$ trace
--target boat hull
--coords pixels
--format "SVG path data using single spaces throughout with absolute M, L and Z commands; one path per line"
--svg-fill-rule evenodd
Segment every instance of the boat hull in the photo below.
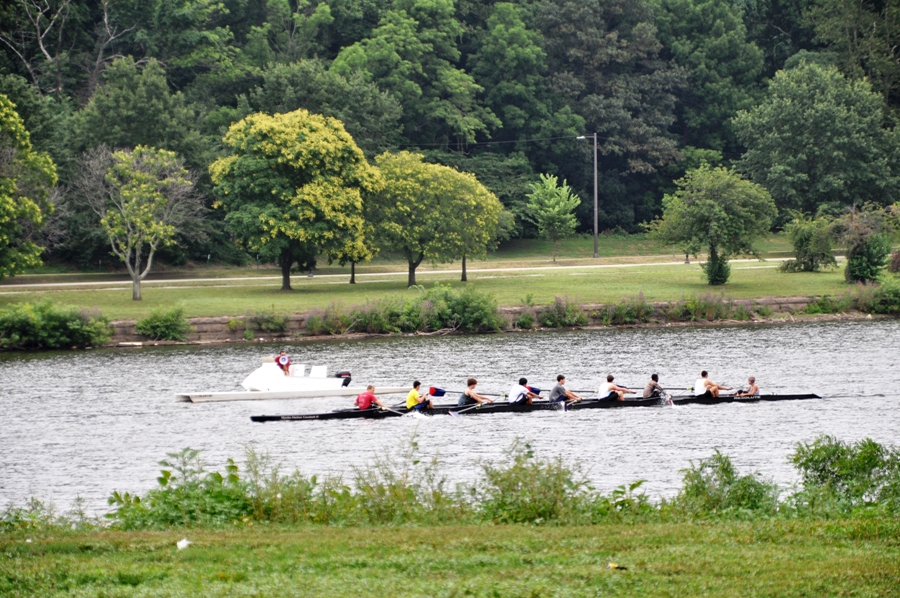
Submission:
M 667 400 L 658 398 L 644 399 L 630 399 L 621 401 L 606 399 L 591 399 L 571 404 L 555 403 L 541 401 L 530 404 L 499 402 L 478 406 L 436 405 L 433 409 L 420 411 L 427 415 L 470 415 L 508 413 L 529 413 L 537 411 L 576 411 L 596 409 L 612 409 L 638 407 L 660 407 L 668 404 Z M 383 419 L 391 417 L 398 417 L 412 413 L 401 407 L 395 407 L 390 410 L 375 408 L 366 410 L 352 409 L 344 409 L 323 413 L 251 416 L 252 421 L 260 423 L 282 421 L 336 420 L 345 419 Z M 708 405 L 727 403 L 755 403 L 764 401 L 804 400 L 822 398 L 815 394 L 792 394 L 788 395 L 764 395 L 753 397 L 735 397 L 731 395 L 711 398 L 705 398 L 690 396 L 678 396 L 671 398 L 675 405 L 697 404 Z

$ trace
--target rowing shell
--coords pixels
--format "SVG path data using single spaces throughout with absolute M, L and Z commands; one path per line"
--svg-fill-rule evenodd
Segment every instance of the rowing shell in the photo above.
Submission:
M 543 401 L 530 404 L 520 403 L 497 402 L 478 406 L 436 405 L 432 410 L 421 410 L 421 413 L 431 415 L 445 415 L 453 412 L 462 415 L 492 414 L 499 413 L 525 413 L 556 410 L 576 411 L 580 410 L 634 407 L 658 407 L 668 404 L 665 400 L 657 398 L 643 399 L 632 399 L 621 401 L 606 398 L 602 399 L 591 399 L 571 404 Z M 256 422 L 355 419 L 380 419 L 405 415 L 412 412 L 402 407 L 387 410 L 374 407 L 366 410 L 354 409 L 344 409 L 323 413 L 284 415 L 267 415 L 251 416 L 251 420 Z M 791 395 L 763 395 L 752 397 L 736 397 L 731 395 L 716 397 L 677 396 L 672 398 L 672 402 L 677 405 L 689 404 L 754 403 L 762 401 L 774 401 L 816 399 L 822 398 L 815 394 L 793 394 Z

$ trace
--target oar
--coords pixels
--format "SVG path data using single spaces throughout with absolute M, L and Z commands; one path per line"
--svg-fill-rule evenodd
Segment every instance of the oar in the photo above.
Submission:
M 461 393 L 465 391 L 457 390 L 447 390 L 435 387 L 429 387 L 429 393 L 430 395 L 439 397 L 443 396 L 447 393 Z M 486 396 L 505 396 L 501 393 L 483 393 L 479 392 L 478 394 Z
M 476 404 L 457 411 L 448 410 L 448 414 L 453 417 L 459 417 L 461 414 L 474 409 L 480 408 L 484 403 L 478 403 Z
M 381 410 L 384 410 L 392 412 L 401 416 L 404 416 L 409 414 L 410 412 L 409 411 L 405 413 L 396 410 L 386 406 L 380 407 Z

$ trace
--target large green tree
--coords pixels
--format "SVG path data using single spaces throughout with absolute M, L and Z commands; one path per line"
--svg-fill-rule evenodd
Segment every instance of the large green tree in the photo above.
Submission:
M 479 104 L 476 97 L 482 90 L 468 73 L 456 66 L 461 57 L 456 42 L 462 31 L 454 16 L 453 0 L 394 0 L 393 5 L 369 38 L 343 49 L 330 67 L 346 77 L 357 71 L 395 97 L 403 106 L 406 137 L 417 142 L 472 142 L 475 136 L 501 124 L 493 113 Z
M 753 42 L 748 40 L 746 28 L 742 20 L 743 10 L 739 4 L 714 0 L 651 0 L 659 38 L 664 47 L 662 54 L 689 70 L 689 84 L 682 94 L 677 110 L 679 121 L 676 126 L 684 145 L 721 150 L 734 150 L 734 138 L 729 122 L 738 110 L 752 108 L 759 100 L 761 89 L 761 77 L 764 65 L 762 52 Z
M 758 256 L 753 242 L 768 231 L 778 211 L 769 193 L 762 187 L 744 179 L 733 171 L 723 167 L 712 168 L 705 165 L 687 172 L 677 183 L 679 189 L 663 197 L 663 219 L 653 221 L 650 226 L 652 236 L 666 244 L 681 246 L 685 252 L 696 255 L 704 248 L 708 253 L 703 269 L 710 285 L 724 284 L 730 276 L 729 257 L 740 254 Z
M 293 264 L 298 261 L 309 263 L 315 254 L 324 254 L 333 259 L 348 258 L 356 262 L 368 254 L 364 241 L 363 195 L 380 189 L 381 179 L 377 171 L 368 164 L 362 152 L 338 120 L 300 110 L 274 115 L 254 114 L 232 125 L 223 140 L 232 153 L 210 166 L 217 206 L 226 211 L 226 226 L 246 249 L 279 263 L 283 275 L 282 290 L 291 290 L 290 273 Z
M 41 248 L 34 241 L 35 234 L 42 224 L 46 213 L 52 209 L 48 201 L 48 194 L 57 181 L 54 163 L 48 156 L 33 150 L 28 133 L 12 102 L 4 95 L 0 94 L 0 279 L 22 272 L 26 268 L 40 265 Z
M 494 195 L 485 189 L 472 174 L 460 172 L 450 167 L 424 162 L 422 155 L 403 151 L 397 154 L 384 153 L 375 158 L 384 179 L 385 187 L 374 196 L 367 212 L 375 231 L 374 241 L 380 248 L 402 252 L 408 263 L 408 287 L 416 284 L 416 269 L 426 258 L 434 262 L 448 262 L 469 255 L 482 255 L 487 245 L 493 241 L 496 235 L 501 205 Z
M 883 128 L 883 101 L 864 80 L 848 80 L 834 68 L 824 68 L 815 64 L 802 63 L 795 68 L 777 73 L 769 88 L 766 99 L 754 109 L 740 112 L 734 120 L 735 132 L 748 149 L 740 161 L 740 170 L 768 190 L 781 211 L 798 210 L 812 215 L 823 205 L 847 206 L 859 201 L 888 205 L 898 196 L 898 134 Z
M 302 108 L 312 112 L 340 120 L 362 149 L 369 155 L 380 153 L 400 142 L 402 108 L 398 100 L 358 73 L 351 73 L 348 78 L 327 69 L 321 60 L 303 60 L 294 63 L 273 65 L 263 72 L 263 82 L 249 94 L 249 103 L 252 109 L 272 114 L 289 112 Z

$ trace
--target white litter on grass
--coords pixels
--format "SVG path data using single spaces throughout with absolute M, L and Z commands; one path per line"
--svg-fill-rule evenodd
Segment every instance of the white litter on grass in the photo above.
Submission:
M 187 548 L 187 547 L 191 545 L 191 543 L 187 538 L 183 538 L 183 539 L 177 542 L 176 545 L 178 549 L 178 550 L 182 550 Z
M 27 543 L 32 543 L 32 539 L 30 538 L 28 538 L 24 541 Z

